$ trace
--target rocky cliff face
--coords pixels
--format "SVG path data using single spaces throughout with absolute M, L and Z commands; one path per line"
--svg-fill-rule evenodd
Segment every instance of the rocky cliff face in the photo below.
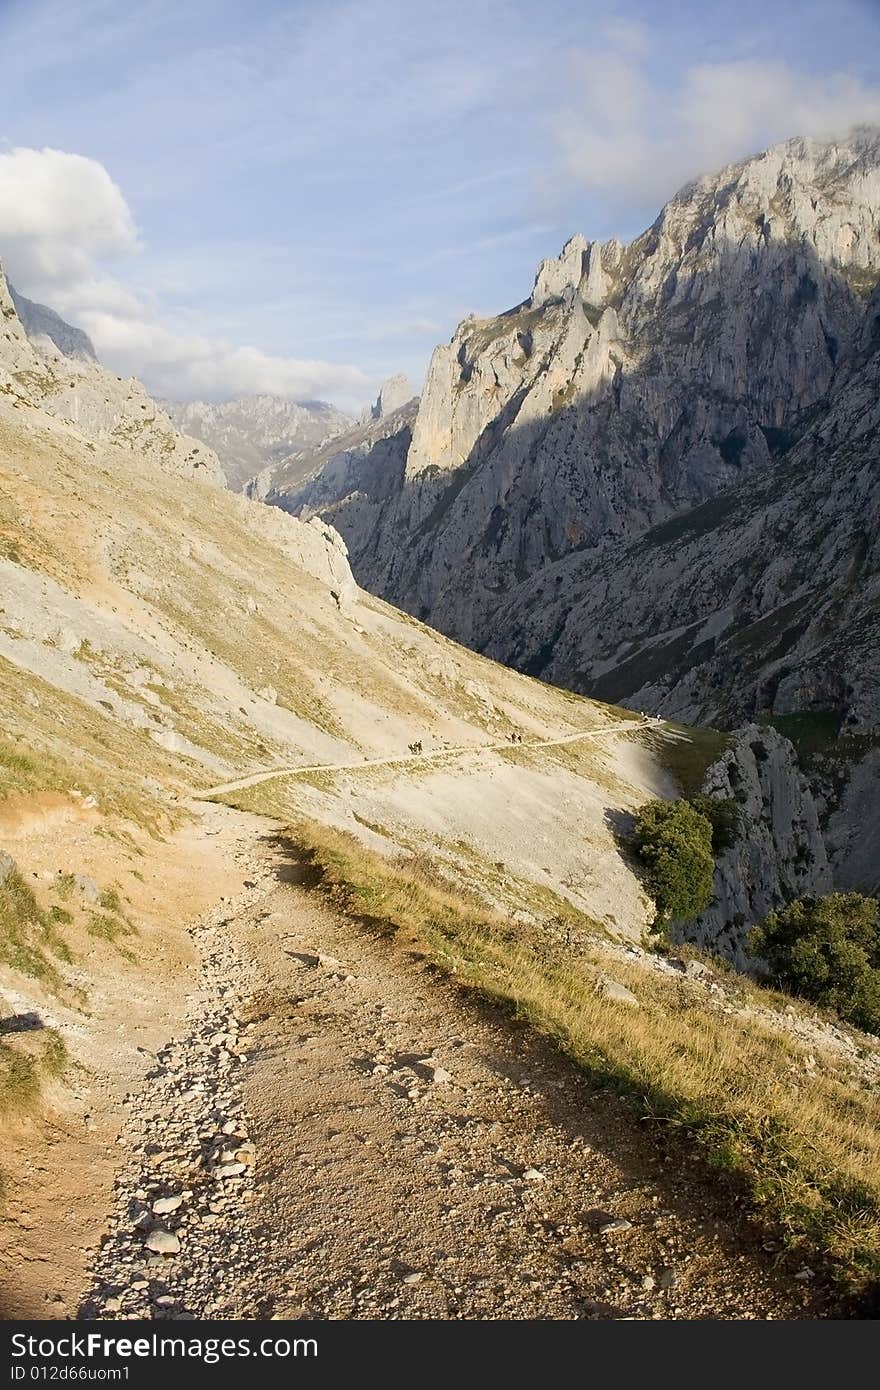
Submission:
M 867 302 L 860 340 L 836 379 L 836 390 L 801 417 L 793 417 L 777 459 L 749 481 L 610 550 L 568 556 L 545 568 L 499 605 L 496 635 L 487 645 L 492 654 L 552 680 L 690 721 L 731 726 L 756 714 L 785 717 L 805 713 L 834 712 L 845 734 L 870 735 L 878 725 L 878 600 L 880 596 L 880 475 L 877 440 L 880 427 L 880 292 Z
M 351 417 L 327 402 L 319 401 L 296 402 L 275 396 L 263 394 L 246 396 L 219 403 L 200 401 L 164 404 L 164 408 L 179 430 L 208 445 L 220 457 L 229 489 L 243 492 L 247 483 L 257 474 L 303 452 L 309 455 L 329 439 L 351 425 Z
M 764 918 L 769 911 L 805 894 L 830 892 L 832 880 L 815 801 L 799 766 L 791 743 L 771 728 L 750 724 L 737 731 L 722 759 L 709 768 L 703 790 L 711 796 L 733 800 L 738 808 L 741 829 L 736 841 L 717 859 L 713 904 L 695 921 L 678 930 L 679 937 L 728 958 L 740 969 L 752 965 L 745 940 L 750 927 Z
M 795 740 L 814 789 L 837 885 L 874 892 L 880 881 L 871 846 L 880 827 L 880 530 L 880 466 L 880 293 L 868 302 L 861 343 L 832 395 L 791 428 L 792 443 L 767 472 L 658 526 L 616 551 L 564 558 L 527 582 L 497 610 L 497 634 L 486 646 L 491 654 L 560 684 L 685 721 L 735 727 L 746 718 L 773 722 Z
M 179 434 L 171 421 L 134 378 L 125 380 L 105 371 L 83 345 L 83 339 L 91 350 L 90 341 L 52 312 L 17 296 L 16 301 L 25 305 L 25 313 L 35 337 L 29 338 L 0 266 L 0 391 L 21 409 L 38 408 L 70 424 L 82 439 L 125 448 L 169 471 L 197 477 L 220 486 L 225 481 L 217 456 L 202 443 Z

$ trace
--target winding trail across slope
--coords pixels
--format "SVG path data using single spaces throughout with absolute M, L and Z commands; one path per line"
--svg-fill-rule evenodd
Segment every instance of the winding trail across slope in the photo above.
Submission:
M 162 1048 L 140 1094 L 131 1095 L 116 1209 L 79 1313 L 83 1317 L 393 1319 L 751 1319 L 816 1317 L 815 1294 L 792 1278 L 752 1228 L 730 1216 L 730 1202 L 626 1109 L 532 1032 L 458 989 L 409 944 L 336 915 L 307 888 L 308 874 L 278 826 L 219 806 L 205 806 L 206 824 L 232 828 L 244 886 L 191 929 L 204 963 L 185 1031 Z
M 255 773 L 194 793 L 196 800 L 207 800 L 215 796 L 245 789 L 281 777 L 337 771 L 353 771 L 380 766 L 391 766 L 413 762 L 428 764 L 437 760 L 500 749 L 523 748 L 537 749 L 567 744 L 587 739 L 595 739 L 640 727 L 657 726 L 657 721 L 646 718 L 639 721 L 631 720 L 590 730 L 580 731 L 548 739 L 512 744 L 508 738 L 484 744 L 466 745 L 438 749 L 427 753 L 412 753 L 372 758 L 364 758 L 359 762 L 324 764 L 276 768 Z

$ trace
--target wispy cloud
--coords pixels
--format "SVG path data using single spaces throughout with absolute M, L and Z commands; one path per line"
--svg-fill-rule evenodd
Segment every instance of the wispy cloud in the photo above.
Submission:
M 795 135 L 833 137 L 862 122 L 880 122 L 880 88 L 845 72 L 805 74 L 783 61 L 753 58 L 692 65 L 680 74 L 672 90 L 654 75 L 631 40 L 609 29 L 607 49 L 573 55 L 570 68 L 571 98 L 557 113 L 552 125 L 560 156 L 557 178 L 572 178 L 591 191 L 618 200 L 663 201 L 687 180 Z

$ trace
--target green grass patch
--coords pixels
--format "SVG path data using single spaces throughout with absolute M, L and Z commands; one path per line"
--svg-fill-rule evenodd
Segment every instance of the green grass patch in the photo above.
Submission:
M 117 945 L 121 938 L 135 934 L 135 929 L 132 924 L 122 917 L 108 912 L 94 913 L 88 913 L 87 924 L 87 930 L 90 935 L 100 938 Z
M 145 776 L 177 782 L 181 775 L 180 761 L 156 747 L 142 731 L 134 730 L 0 657 L 0 712 L 4 729 L 0 737 L 0 800 L 16 795 L 27 795 L 48 791 L 66 795 L 72 787 L 96 797 L 100 814 L 135 823 L 158 839 L 184 819 L 186 812 L 158 797 L 144 785 Z
M 642 540 L 644 545 L 653 547 L 697 538 L 711 532 L 729 517 L 741 503 L 741 499 L 733 492 L 712 499 L 684 513 L 680 513 L 650 529 Z
M 844 730 L 841 715 L 834 711 L 809 711 L 765 717 L 760 721 L 772 727 L 792 742 L 801 760 L 807 764 L 825 759 L 853 762 L 858 761 L 874 748 L 880 747 L 880 735 L 873 733 L 865 734 L 849 733 Z
M 692 727 L 670 723 L 661 728 L 638 729 L 636 736 L 649 747 L 662 767 L 673 777 L 682 795 L 688 799 L 699 794 L 708 768 L 718 761 L 732 744 L 731 736 L 716 729 L 705 727 Z

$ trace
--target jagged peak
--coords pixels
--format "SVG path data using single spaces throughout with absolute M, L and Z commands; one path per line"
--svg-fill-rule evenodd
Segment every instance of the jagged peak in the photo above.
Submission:
M 415 396 L 410 382 L 405 373 L 398 373 L 388 378 L 383 382 L 376 400 L 372 406 L 366 408 L 361 417 L 360 423 L 384 419 L 410 401 Z
M 538 269 L 529 303 L 530 307 L 537 308 L 551 301 L 561 298 L 566 289 L 577 289 L 588 266 L 590 258 L 591 245 L 581 233 L 577 233 L 566 241 L 559 256 L 543 260 Z

